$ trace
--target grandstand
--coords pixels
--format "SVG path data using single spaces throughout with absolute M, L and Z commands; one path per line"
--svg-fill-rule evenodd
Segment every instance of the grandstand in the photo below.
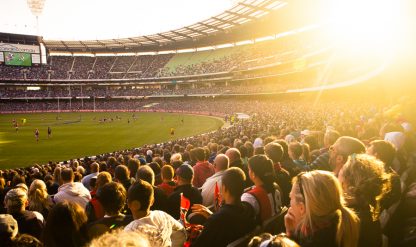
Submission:
M 392 41 L 388 35 L 389 26 L 381 19 L 373 18 L 383 24 L 385 32 L 363 22 L 373 9 L 363 9 L 371 0 L 292 1 L 288 0 L 235 0 L 232 7 L 212 17 L 173 30 L 138 36 L 91 40 L 61 40 L 7 32 L 0 35 L 0 245 L 11 246 L 32 243 L 36 246 L 123 246 L 127 244 L 142 246 L 292 246 L 415 246 L 416 168 L 416 131 L 414 70 L 409 61 L 414 48 L 403 49 L 396 57 L 386 44 Z M 347 19 L 353 26 L 344 27 L 335 17 L 345 1 L 354 6 Z M 43 6 L 43 0 L 28 0 L 29 6 Z M 378 7 L 386 6 L 386 0 L 379 0 Z M 390 20 L 389 11 L 382 16 Z M 331 31 L 335 22 L 340 25 Z

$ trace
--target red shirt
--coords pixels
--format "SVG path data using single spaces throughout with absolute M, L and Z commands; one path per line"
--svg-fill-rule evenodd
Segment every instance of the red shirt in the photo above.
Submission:
M 163 191 L 166 196 L 168 196 L 173 192 L 176 187 L 176 184 L 172 181 L 167 183 L 165 182 L 164 182 L 157 186 L 157 187 Z
M 193 185 L 198 188 L 202 187 L 202 186 L 205 182 L 207 178 L 211 177 L 215 172 L 213 165 L 206 161 L 200 162 L 202 161 L 198 162 L 197 162 L 195 166 L 193 167 L 194 173 Z

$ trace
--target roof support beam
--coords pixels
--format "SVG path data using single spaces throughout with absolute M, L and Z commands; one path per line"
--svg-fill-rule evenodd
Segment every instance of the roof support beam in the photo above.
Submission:
M 198 24 L 202 25 L 215 30 L 220 31 L 224 31 L 224 29 L 217 27 L 209 24 L 201 23 L 203 22 L 198 22 Z
M 249 14 L 242 14 L 235 12 L 229 11 L 225 11 L 226 13 L 237 16 L 241 18 L 245 18 L 247 19 L 254 20 L 257 18 L 250 16 L 249 15 Z M 253 12 L 252 10 L 250 14 L 253 13 Z

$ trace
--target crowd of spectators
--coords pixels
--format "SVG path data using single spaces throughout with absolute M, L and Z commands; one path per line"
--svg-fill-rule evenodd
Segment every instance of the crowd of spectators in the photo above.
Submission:
M 224 113 L 231 126 L 213 132 L 182 139 L 87 157 L 0 171 L 0 212 L 1 243 L 17 246 L 23 242 L 36 246 L 122 246 L 129 243 L 133 246 L 183 246 L 185 242 L 194 246 L 224 246 L 238 239 L 267 232 L 250 240 L 249 246 L 383 246 L 414 246 L 415 242 L 416 172 L 413 103 L 404 101 L 394 106 L 345 102 L 325 102 L 314 104 L 307 102 L 260 100 L 207 99 L 163 100 L 155 107 L 166 110 L 203 111 Z M 239 111 L 248 113 L 251 118 L 238 122 L 231 114 Z M 110 102 L 120 107 L 146 103 L 139 101 Z
M 204 51 L 208 53 L 204 59 L 197 59 L 193 62 L 180 63 L 176 62 L 168 63 L 176 59 L 175 54 L 144 55 L 130 56 L 98 56 L 94 57 L 84 56 L 49 56 L 47 65 L 42 65 L 30 67 L 21 67 L 0 65 L 0 79 L 17 79 L 40 80 L 58 79 L 73 80 L 104 79 L 126 79 L 183 76 L 209 74 L 242 70 L 258 67 L 275 65 L 281 63 L 290 62 L 297 58 L 301 58 L 309 53 L 322 49 L 323 44 L 316 44 L 312 42 L 305 45 L 298 41 L 292 41 L 297 39 L 294 38 L 283 41 L 278 39 L 269 41 L 246 45 L 240 47 L 224 48 L 226 52 L 221 56 L 212 58 L 209 52 L 214 53 L 217 51 Z

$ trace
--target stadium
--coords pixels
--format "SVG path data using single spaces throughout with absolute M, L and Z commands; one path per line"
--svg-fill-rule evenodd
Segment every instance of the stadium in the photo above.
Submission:
M 48 0 L 21 0 L 0 5 L 11 10 L 0 19 L 10 23 L 0 27 L 0 242 L 6 246 L 340 246 L 416 246 L 416 197 L 415 74 L 416 50 L 414 46 L 416 15 L 412 1 L 336 0 L 301 1 L 279 0 L 225 0 L 214 3 L 204 0 L 143 3 L 124 0 L 106 5 L 93 1 L 62 1 L 61 5 Z M 31 24 L 24 23 L 15 17 L 27 18 Z

